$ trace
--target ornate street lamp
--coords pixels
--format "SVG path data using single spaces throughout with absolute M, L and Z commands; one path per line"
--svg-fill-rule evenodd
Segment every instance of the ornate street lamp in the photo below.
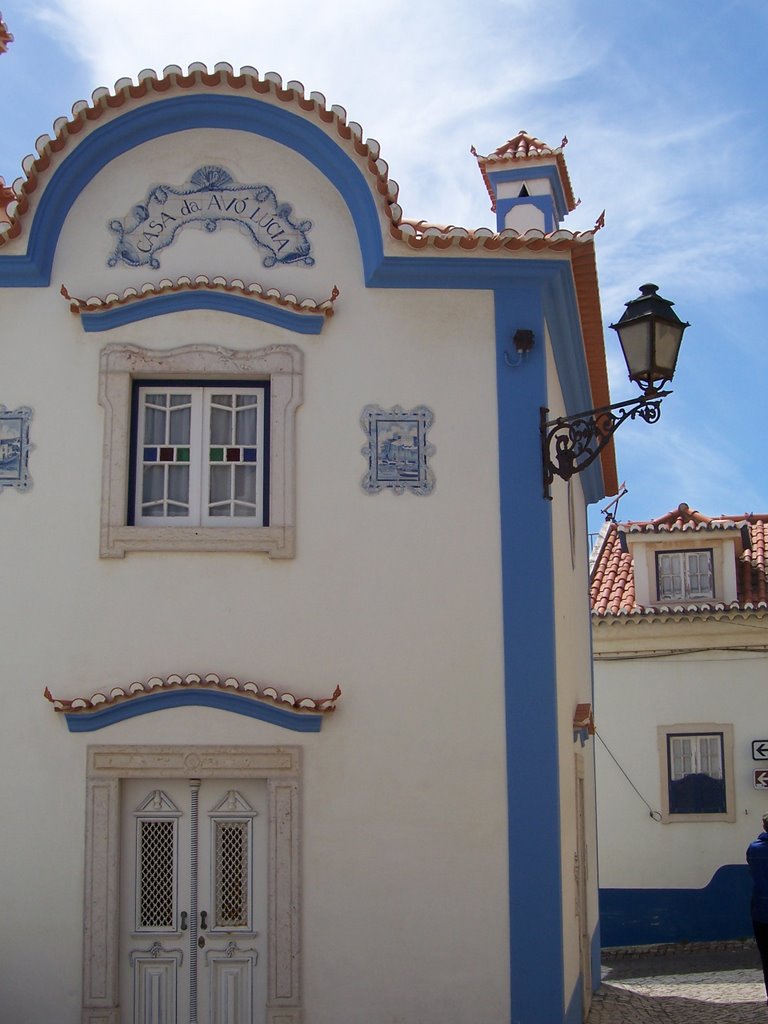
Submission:
M 626 303 L 626 310 L 617 323 L 609 325 L 617 332 L 629 373 L 629 379 L 635 381 L 643 393 L 640 398 L 578 413 L 573 416 L 547 420 L 548 409 L 542 407 L 540 424 L 544 470 L 544 496 L 551 501 L 550 488 L 555 476 L 568 480 L 591 464 L 610 440 L 617 429 L 625 420 L 639 417 L 650 424 L 659 420 L 661 400 L 672 392 L 660 389 L 673 378 L 683 333 L 689 324 L 680 320 L 672 308 L 673 303 L 657 294 L 659 288 L 651 283 L 640 287 L 640 296 Z

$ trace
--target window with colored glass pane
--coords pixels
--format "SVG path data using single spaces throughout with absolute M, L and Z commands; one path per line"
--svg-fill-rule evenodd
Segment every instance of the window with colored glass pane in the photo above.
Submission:
M 267 382 L 246 387 L 183 385 L 154 385 L 142 382 L 137 384 L 137 425 L 136 434 L 134 516 L 136 524 L 164 521 L 168 525 L 219 525 L 235 521 L 245 525 L 265 525 L 265 413 L 268 391 Z

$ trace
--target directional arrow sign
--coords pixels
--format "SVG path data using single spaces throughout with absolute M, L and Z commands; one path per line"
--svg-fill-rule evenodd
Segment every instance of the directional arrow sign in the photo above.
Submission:
M 754 789 L 768 789 L 768 770 L 762 769 L 754 770 Z
M 752 743 L 752 756 L 753 760 L 768 760 L 768 740 L 754 740 Z

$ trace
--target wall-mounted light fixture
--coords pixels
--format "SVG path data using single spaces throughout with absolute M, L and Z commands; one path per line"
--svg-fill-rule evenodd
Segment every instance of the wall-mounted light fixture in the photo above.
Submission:
M 533 330 L 528 329 L 517 329 L 512 340 L 514 346 L 518 357 L 514 361 L 506 350 L 504 353 L 505 364 L 510 367 L 514 367 L 520 365 L 533 347 L 535 338 Z
M 571 416 L 548 420 L 548 409 L 542 407 L 540 423 L 544 476 L 544 496 L 551 501 L 550 488 L 555 476 L 568 480 L 591 464 L 598 456 L 624 421 L 639 417 L 649 423 L 659 420 L 661 400 L 672 392 L 661 390 L 673 377 L 684 330 L 691 325 L 680 320 L 672 308 L 672 302 L 659 296 L 657 285 L 647 284 L 640 287 L 640 296 L 626 303 L 626 309 L 618 323 L 609 325 L 617 332 L 629 373 L 629 379 L 635 381 L 643 393 L 640 398 L 578 413 Z

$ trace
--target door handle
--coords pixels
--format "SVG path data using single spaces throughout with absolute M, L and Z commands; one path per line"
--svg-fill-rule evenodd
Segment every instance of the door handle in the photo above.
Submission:
M 207 930 L 207 911 L 201 911 L 200 918 L 200 930 Z
M 181 912 L 181 916 L 180 929 L 183 931 L 187 930 L 188 926 L 188 917 L 187 912 Z

